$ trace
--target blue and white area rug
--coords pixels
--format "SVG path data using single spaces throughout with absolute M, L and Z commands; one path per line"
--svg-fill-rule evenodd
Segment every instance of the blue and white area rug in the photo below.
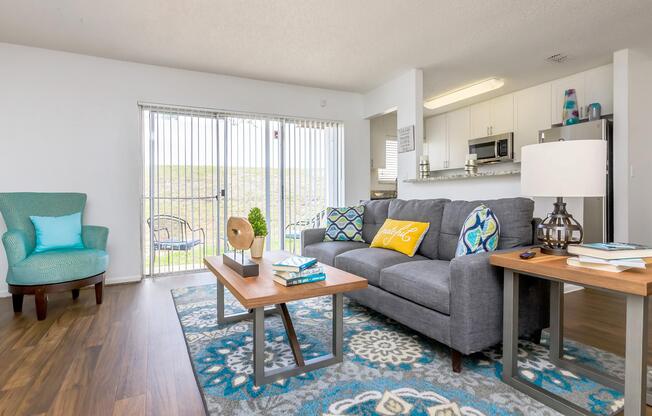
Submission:
M 260 387 L 254 386 L 252 360 L 252 321 L 216 326 L 216 285 L 206 285 L 177 289 L 172 292 L 202 397 L 209 415 L 404 415 L 445 416 L 474 415 L 552 415 L 556 412 L 501 382 L 502 369 L 499 350 L 493 349 L 464 359 L 462 373 L 452 373 L 449 349 L 381 315 L 345 298 L 344 326 L 345 332 L 343 363 Z M 557 369 L 547 361 L 548 351 L 546 347 L 523 341 L 520 346 L 519 355 L 521 375 L 542 387 L 562 396 L 599 415 L 610 415 L 620 410 L 624 404 L 622 394 L 567 371 Z M 304 356 L 309 358 L 326 353 L 330 349 L 331 297 L 320 297 L 288 305 Z M 293 357 L 286 338 L 281 318 L 275 315 L 266 317 L 266 366 L 268 370 L 293 363 Z M 622 377 L 624 370 L 623 360 L 618 356 L 567 340 L 564 347 L 567 357 L 601 368 L 605 368 Z M 243 311 L 238 302 L 227 292 L 225 301 L 229 313 Z

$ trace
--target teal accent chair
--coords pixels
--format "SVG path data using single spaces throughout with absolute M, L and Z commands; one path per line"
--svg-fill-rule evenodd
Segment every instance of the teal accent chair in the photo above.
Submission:
M 0 193 L 0 210 L 8 230 L 2 237 L 8 261 L 8 273 L 6 279 L 13 301 L 14 312 L 21 313 L 24 295 L 35 295 L 36 310 L 38 320 L 45 319 L 47 311 L 47 293 L 71 290 L 73 300 L 78 298 L 80 288 L 95 284 L 96 303 L 101 305 L 105 271 L 108 265 L 109 257 L 106 251 L 108 231 L 106 227 L 83 225 L 82 230 L 83 249 L 65 249 L 34 253 L 35 243 L 35 230 L 29 216 L 59 216 L 82 212 L 82 221 L 87 196 L 81 193 Z

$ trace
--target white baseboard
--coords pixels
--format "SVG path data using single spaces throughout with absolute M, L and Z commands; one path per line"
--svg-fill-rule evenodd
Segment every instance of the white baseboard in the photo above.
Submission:
M 139 282 L 143 279 L 141 275 L 133 275 L 135 276 L 115 277 L 109 277 L 105 279 L 105 284 L 108 285 L 131 283 Z
M 9 295 L 11 294 L 7 291 L 0 291 L 0 298 L 3 298 L 11 296 Z
M 584 288 L 584 287 L 576 285 L 565 283 L 564 286 L 564 292 L 565 294 L 577 291 L 585 289 Z

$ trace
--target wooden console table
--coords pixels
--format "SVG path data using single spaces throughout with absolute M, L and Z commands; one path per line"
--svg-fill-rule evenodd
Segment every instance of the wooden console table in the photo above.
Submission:
M 559 367 L 586 376 L 601 384 L 619 391 L 625 391 L 625 416 L 645 415 L 646 401 L 652 404 L 652 395 L 647 390 L 647 354 L 648 336 L 647 315 L 648 297 L 652 292 L 652 267 L 648 266 L 647 270 L 629 270 L 619 273 L 606 272 L 585 268 L 566 265 L 566 257 L 540 254 L 529 260 L 519 259 L 519 251 L 491 255 L 491 265 L 504 267 L 503 348 L 503 379 L 507 384 L 566 415 L 589 415 L 586 410 L 527 381 L 518 375 L 518 329 L 519 275 L 527 275 L 549 280 L 551 284 L 550 305 L 550 360 Z M 626 297 L 626 336 L 625 381 L 616 377 L 568 360 L 563 358 L 563 282 L 617 293 Z

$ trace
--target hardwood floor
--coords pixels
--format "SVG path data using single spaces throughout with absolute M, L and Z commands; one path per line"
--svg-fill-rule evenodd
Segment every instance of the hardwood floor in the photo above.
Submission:
M 104 305 L 96 306 L 93 288 L 82 290 L 79 298 L 73 302 L 71 293 L 50 295 L 48 315 L 45 321 L 36 321 L 33 298 L 26 297 L 22 315 L 14 316 L 10 298 L 0 299 L 0 415 L 203 415 L 203 408 L 169 290 L 173 288 L 213 282 L 208 274 L 147 280 L 143 283 L 105 287 Z M 624 354 L 624 304 L 623 299 L 589 290 L 566 294 L 566 336 L 618 354 Z M 652 363 L 652 346 L 648 351 L 648 361 Z M 648 407 L 647 415 L 652 415 L 652 408 Z

